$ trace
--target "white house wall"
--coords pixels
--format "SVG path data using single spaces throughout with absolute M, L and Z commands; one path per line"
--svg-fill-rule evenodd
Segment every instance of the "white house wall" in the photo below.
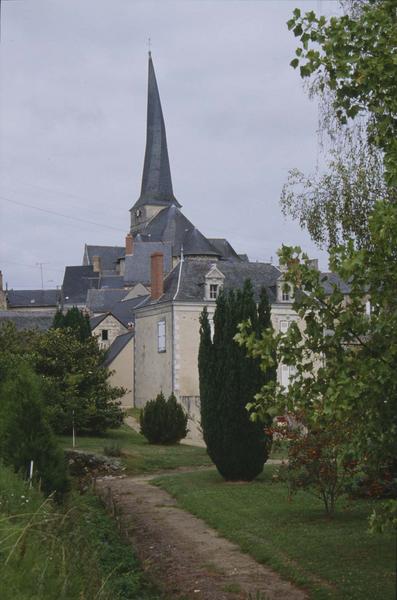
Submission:
M 123 387 L 127 390 L 127 393 L 120 399 L 122 408 L 125 409 L 134 407 L 134 394 L 133 390 L 134 384 L 134 379 L 133 374 L 134 356 L 133 337 L 129 341 L 119 353 L 108 367 L 110 371 L 114 371 L 109 378 L 109 382 L 112 386 Z
M 172 393 L 172 356 L 173 352 L 172 343 L 172 306 L 168 305 L 157 305 L 137 311 L 135 322 L 135 378 L 135 406 L 140 407 L 144 406 L 148 400 L 155 398 L 161 390 L 166 397 Z M 158 352 L 158 338 L 157 325 L 160 320 L 165 320 L 165 352 Z

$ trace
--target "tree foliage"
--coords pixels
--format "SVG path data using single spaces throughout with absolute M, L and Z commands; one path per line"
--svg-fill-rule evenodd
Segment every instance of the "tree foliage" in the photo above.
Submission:
M 18 366 L 11 369 L 0 387 L 0 456 L 4 463 L 11 466 L 25 477 L 29 474 L 30 462 L 34 461 L 34 473 L 36 481 L 40 481 L 43 491 L 48 495 L 55 491 L 59 499 L 69 488 L 66 463 L 62 450 L 57 444 L 47 421 L 42 397 L 41 380 L 26 363 L 20 360 Z
M 382 156 L 377 149 L 367 143 L 363 135 L 354 128 L 348 128 L 343 133 L 340 128 L 326 154 L 326 165 L 307 175 L 297 169 L 290 170 L 287 182 L 283 187 L 280 201 L 283 214 L 299 221 L 301 227 L 306 228 L 311 237 L 320 248 L 328 249 L 343 242 L 347 238 L 353 239 L 358 248 L 369 244 L 368 219 L 378 199 L 389 199 L 390 195 L 384 180 Z
M 103 363 L 105 352 L 99 349 L 97 342 L 92 336 L 81 341 L 72 328 L 68 327 L 64 329 L 51 329 L 37 341 L 35 359 L 35 371 L 43 377 L 43 385 L 50 422 L 56 432 L 61 433 L 71 432 L 73 419 L 78 432 L 104 433 L 108 428 L 121 426 L 122 414 L 119 399 L 126 391 L 122 388 L 112 387 L 108 381 L 110 373 Z
M 358 469 L 358 462 L 346 450 L 346 444 L 350 431 L 340 426 L 324 428 L 317 426 L 304 431 L 297 427 L 289 427 L 284 425 L 275 429 L 282 440 L 288 440 L 288 461 L 279 468 L 278 476 L 288 484 L 290 495 L 294 495 L 302 489 L 322 500 L 327 516 L 333 516 L 338 498 L 345 493 L 348 486 L 352 484 Z
M 371 245 L 367 248 L 355 249 L 352 241 L 331 251 L 331 267 L 334 274 L 330 279 L 311 267 L 308 257 L 298 248 L 283 247 L 280 260 L 289 267 L 285 279 L 301 293 L 296 293 L 294 308 L 304 324 L 303 330 L 294 323 L 285 334 L 276 334 L 268 328 L 259 340 L 250 331 L 249 324 L 242 325 L 238 340 L 255 356 L 260 356 L 264 368 L 274 364 L 274 354 L 279 362 L 295 367 L 295 376 L 287 390 L 274 380 L 264 385 L 251 407 L 256 414 L 279 413 L 286 409 L 292 413 L 297 413 L 309 428 L 322 426 L 322 428 L 355 425 L 348 437 L 348 445 L 359 458 L 375 465 L 392 463 L 395 457 L 395 442 L 397 436 L 397 295 L 397 204 L 380 202 L 376 207 L 369 223 Z M 342 291 L 348 281 L 348 302 Z
M 287 25 L 301 41 L 291 65 L 295 68 L 300 66 L 300 74 L 308 84 L 309 95 L 319 100 L 321 147 L 325 157 L 325 165 L 320 161 L 314 173 L 306 175 L 296 169 L 292 170 L 282 192 L 281 205 L 284 213 L 298 219 L 302 227 L 306 227 L 312 238 L 319 246 L 327 249 L 349 237 L 360 247 L 367 244 L 369 239 L 368 220 L 375 203 L 378 199 L 397 200 L 396 168 L 397 164 L 397 87 L 393 49 L 396 45 L 396 6 L 393 0 L 362 0 L 343 3 L 347 9 L 346 14 L 329 20 L 310 11 L 303 16 L 298 8 Z
M 300 9 L 295 9 L 293 17 L 287 25 L 299 39 L 301 44 L 296 51 L 296 57 L 290 63 L 295 68 L 299 66 L 301 77 L 305 78 L 315 75 L 320 78 L 320 91 L 326 87 L 333 91 L 334 96 L 333 105 L 336 116 L 343 125 L 362 114 L 369 115 L 368 130 L 369 140 L 384 151 L 387 183 L 391 187 L 397 187 L 397 89 L 395 49 L 397 45 L 397 8 L 395 0 L 368 0 L 361 3 L 360 9 L 328 20 L 324 16 L 317 17 L 313 10 L 302 15 Z
M 199 361 L 201 415 L 201 425 L 208 452 L 221 475 L 228 480 L 252 480 L 261 472 L 268 455 L 271 441 L 264 431 L 265 424 L 250 421 L 245 405 L 252 400 L 261 383 L 275 371 L 271 366 L 271 374 L 262 372 L 258 360 L 248 358 L 245 353 L 234 341 L 238 323 L 248 318 L 256 332 L 261 326 L 270 326 L 270 310 L 265 292 L 262 292 L 259 313 L 254 300 L 252 285 L 247 280 L 243 289 L 220 294 L 217 300 L 214 318 L 214 336 L 212 341 L 208 313 L 205 308 L 200 319 L 200 338 Z
M 88 314 L 84 313 L 76 307 L 71 307 L 65 314 L 59 310 L 55 314 L 52 327 L 56 329 L 61 329 L 70 328 L 81 342 L 91 337 L 91 329 Z
M 18 331 L 13 324 L 6 324 L 0 327 L 0 382 L 8 377 L 9 372 L 18 366 L 21 361 L 28 362 L 42 380 L 42 392 L 47 409 L 47 415 L 51 425 L 57 433 L 71 432 L 73 419 L 78 431 L 102 433 L 111 427 L 118 427 L 122 422 L 122 413 L 119 400 L 125 392 L 124 388 L 110 386 L 109 380 L 110 372 L 103 364 L 105 352 L 99 349 L 97 342 L 91 335 L 86 337 L 79 323 L 84 325 L 85 318 L 78 310 L 77 327 L 53 328 L 46 332 L 31 330 Z

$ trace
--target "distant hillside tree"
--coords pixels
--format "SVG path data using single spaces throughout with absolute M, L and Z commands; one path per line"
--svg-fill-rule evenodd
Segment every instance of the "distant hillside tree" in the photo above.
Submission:
M 80 310 L 76 307 L 71 307 L 65 314 L 59 310 L 55 314 L 52 327 L 55 329 L 61 329 L 70 328 L 79 340 L 83 341 L 91 336 L 91 329 L 88 315 Z
M 212 341 L 208 313 L 205 308 L 200 319 L 199 373 L 200 377 L 201 423 L 208 452 L 221 475 L 227 480 L 252 480 L 261 472 L 270 450 L 271 440 L 265 433 L 265 423 L 252 422 L 245 406 L 253 400 L 255 394 L 267 378 L 274 377 L 274 372 L 263 373 L 256 359 L 248 358 L 245 351 L 233 340 L 240 322 L 250 320 L 255 331 L 259 334 L 260 328 L 270 327 L 270 310 L 265 290 L 261 295 L 261 301 L 258 309 L 255 303 L 251 281 L 247 280 L 242 290 L 223 292 L 218 296 L 214 318 L 214 335 Z

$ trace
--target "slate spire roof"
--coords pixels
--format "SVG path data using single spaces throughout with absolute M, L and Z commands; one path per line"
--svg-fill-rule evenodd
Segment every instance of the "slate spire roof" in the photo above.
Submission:
M 171 174 L 168 153 L 165 127 L 160 98 L 151 54 L 149 51 L 148 88 L 147 121 L 147 127 L 146 146 L 141 191 L 140 196 L 133 208 L 146 204 L 165 206 L 173 205 L 180 206 L 173 193 Z

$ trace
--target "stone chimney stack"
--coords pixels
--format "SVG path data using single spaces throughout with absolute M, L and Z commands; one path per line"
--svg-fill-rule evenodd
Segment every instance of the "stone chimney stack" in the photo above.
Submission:
M 3 275 L 1 269 L 0 272 L 0 291 L 3 291 Z
M 94 273 L 101 273 L 101 257 L 99 256 L 93 256 L 92 260 L 92 264 Z
M 133 234 L 129 233 L 126 235 L 125 242 L 125 254 L 128 255 L 133 255 L 134 240 L 132 235 Z
M 151 299 L 156 300 L 162 296 L 164 291 L 163 287 L 164 271 L 164 265 L 163 254 L 160 252 L 156 252 L 151 255 Z

